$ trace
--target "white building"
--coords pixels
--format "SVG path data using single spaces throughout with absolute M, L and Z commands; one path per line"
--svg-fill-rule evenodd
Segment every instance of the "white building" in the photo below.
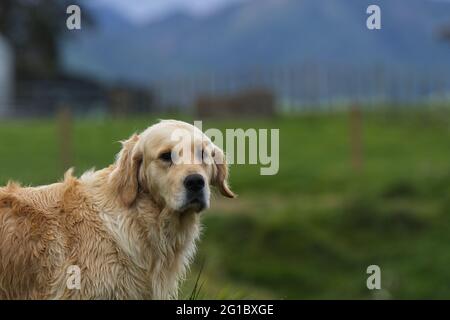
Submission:
M 12 50 L 10 46 L 7 42 L 5 38 L 0 35 L 0 117 L 7 115 L 12 107 L 13 80 L 13 57 Z

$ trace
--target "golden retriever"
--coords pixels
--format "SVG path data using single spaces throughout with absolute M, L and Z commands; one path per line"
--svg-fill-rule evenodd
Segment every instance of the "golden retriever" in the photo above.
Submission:
M 215 186 L 226 197 L 235 197 L 227 183 L 228 170 L 223 152 L 205 135 L 197 128 L 184 122 L 173 120 L 164 120 L 122 143 L 123 147 L 114 164 L 102 170 L 85 172 L 79 179 L 72 176 L 71 169 L 66 174 L 63 182 L 35 188 L 22 187 L 13 182 L 0 189 L 0 299 L 177 299 L 180 284 L 194 255 L 201 228 L 198 213 L 209 206 L 210 186 Z M 80 286 L 75 288 L 68 285 L 73 267 L 79 268 Z M 175 147 L 180 157 L 190 154 L 189 158 L 196 161 L 174 163 Z M 173 139 L 176 131 L 183 139 Z

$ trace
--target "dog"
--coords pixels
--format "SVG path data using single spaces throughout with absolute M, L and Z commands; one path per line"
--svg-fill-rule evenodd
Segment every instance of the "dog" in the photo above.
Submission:
M 24 187 L 11 182 L 5 187 L 0 188 L 0 299 L 178 299 L 179 284 L 184 278 L 195 253 L 201 230 L 200 213 L 209 207 L 212 186 L 228 199 L 235 197 L 228 184 L 228 170 L 223 151 L 197 128 L 187 123 L 175 120 L 163 120 L 122 142 L 122 148 L 113 165 L 98 171 L 90 170 L 77 179 L 69 169 L 62 182 L 40 187 Z M 177 155 L 181 158 L 189 158 L 194 161 L 174 161 Z M 174 139 L 175 134 L 183 139 Z

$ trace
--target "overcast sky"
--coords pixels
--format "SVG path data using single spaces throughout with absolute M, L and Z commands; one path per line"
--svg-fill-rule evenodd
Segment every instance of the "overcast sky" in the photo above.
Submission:
M 200 15 L 207 14 L 216 10 L 225 5 L 240 1 L 250 1 L 248 0 L 96 0 L 95 4 L 111 7 L 117 10 L 135 21 L 147 21 L 164 15 L 171 11 L 178 9 L 186 10 L 191 13 Z
M 134 22 L 146 22 L 162 16 L 175 10 L 184 10 L 192 14 L 203 15 L 213 12 L 222 7 L 233 3 L 247 1 L 259 1 L 257 0 L 94 0 L 85 0 L 94 5 L 106 6 L 116 10 Z M 424 0 L 422 1 L 450 3 L 450 0 Z M 405 3 L 409 0 L 403 0 Z

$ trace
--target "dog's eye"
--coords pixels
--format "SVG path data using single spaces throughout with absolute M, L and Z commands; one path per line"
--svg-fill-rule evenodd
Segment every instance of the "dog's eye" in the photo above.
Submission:
M 160 154 L 159 158 L 164 161 L 167 162 L 172 162 L 172 157 L 171 152 L 165 152 L 161 154 Z

